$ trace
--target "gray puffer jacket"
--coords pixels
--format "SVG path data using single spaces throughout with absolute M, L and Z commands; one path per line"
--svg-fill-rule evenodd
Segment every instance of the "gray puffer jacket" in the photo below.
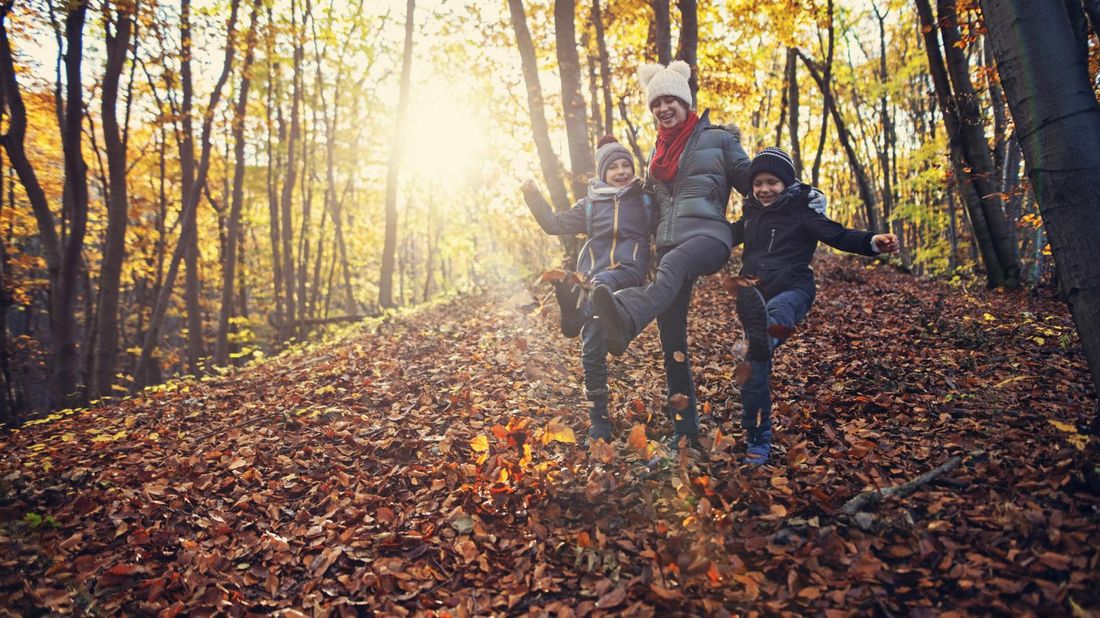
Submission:
M 751 193 L 749 171 L 751 161 L 741 145 L 739 136 L 721 126 L 712 125 L 709 120 L 709 111 L 705 111 L 700 118 L 681 156 L 676 177 L 672 183 L 664 183 L 651 179 L 655 189 L 659 196 L 665 187 L 672 197 L 671 204 L 659 198 L 660 218 L 656 239 L 658 250 L 670 249 L 695 236 L 709 236 L 719 240 L 732 250 L 733 237 L 726 214 L 731 188 L 746 196 Z

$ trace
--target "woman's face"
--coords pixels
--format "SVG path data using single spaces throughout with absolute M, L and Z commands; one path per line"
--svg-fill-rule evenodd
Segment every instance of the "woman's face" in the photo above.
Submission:
M 686 120 L 688 114 L 688 110 L 682 101 L 673 96 L 663 96 L 654 100 L 650 106 L 653 114 L 660 126 L 667 129 L 672 128 L 677 126 Z

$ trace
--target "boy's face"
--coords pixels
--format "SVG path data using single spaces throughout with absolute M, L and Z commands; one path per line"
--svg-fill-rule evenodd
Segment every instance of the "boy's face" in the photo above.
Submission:
M 763 172 L 753 176 L 752 185 L 753 194 L 760 203 L 764 206 L 770 206 L 784 190 L 785 186 L 781 180 L 773 174 Z
M 624 158 L 613 160 L 606 170 L 604 181 L 616 188 L 623 188 L 630 184 L 634 177 L 633 167 L 629 160 Z
M 688 112 L 682 101 L 673 96 L 663 96 L 654 100 L 650 106 L 651 110 L 659 125 L 667 129 L 677 126 L 686 120 Z

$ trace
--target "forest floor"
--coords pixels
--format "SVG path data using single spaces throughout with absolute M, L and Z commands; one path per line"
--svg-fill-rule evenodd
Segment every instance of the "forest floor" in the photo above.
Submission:
M 117 404 L 52 420 L 0 438 L 0 615 L 63 613 L 353 615 L 775 615 L 1089 615 L 1100 610 L 1100 445 L 1084 436 L 1093 401 L 1086 366 L 1064 304 L 1048 296 L 994 293 L 922 281 L 866 261 L 822 256 L 817 261 L 819 296 L 807 322 L 776 355 L 777 445 L 771 464 L 753 468 L 741 462 L 743 447 L 730 351 L 741 332 L 719 275 L 700 282 L 695 299 L 691 337 L 707 452 L 666 458 L 658 440 L 669 431 L 656 329 L 651 326 L 627 355 L 612 362 L 617 441 L 588 451 L 577 342 L 559 336 L 556 309 L 539 309 L 530 295 L 462 297 L 377 324 L 343 341 L 280 357 L 222 377 L 174 382 Z M 959 467 L 904 498 L 890 498 L 854 518 L 839 513 L 843 503 L 864 490 L 902 484 L 957 456 Z

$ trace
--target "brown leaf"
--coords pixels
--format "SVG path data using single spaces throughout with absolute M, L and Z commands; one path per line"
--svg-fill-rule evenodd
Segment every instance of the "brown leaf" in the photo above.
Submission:
M 543 272 L 538 280 L 543 283 L 551 282 L 551 283 L 563 281 L 567 275 L 567 271 L 560 269 L 553 269 Z
M 685 362 L 687 356 L 681 351 L 678 350 L 673 353 L 673 357 L 676 362 L 681 363 Z
M 669 396 L 669 405 L 676 410 L 685 410 L 690 404 L 690 398 L 686 395 L 681 393 L 677 393 Z
M 683 599 L 683 592 L 678 589 L 671 589 L 665 588 L 655 583 L 650 583 L 650 591 L 658 598 L 665 601 L 678 601 Z
M 596 608 L 601 609 L 608 609 L 619 606 L 626 599 L 626 590 L 620 586 L 601 596 L 596 603 Z
M 774 323 L 768 326 L 767 329 L 769 336 L 779 339 L 786 339 L 792 335 L 797 329 L 782 324 Z
M 748 382 L 752 375 L 752 368 L 750 362 L 742 362 L 735 367 L 734 374 L 734 381 L 739 387 L 744 385 Z

